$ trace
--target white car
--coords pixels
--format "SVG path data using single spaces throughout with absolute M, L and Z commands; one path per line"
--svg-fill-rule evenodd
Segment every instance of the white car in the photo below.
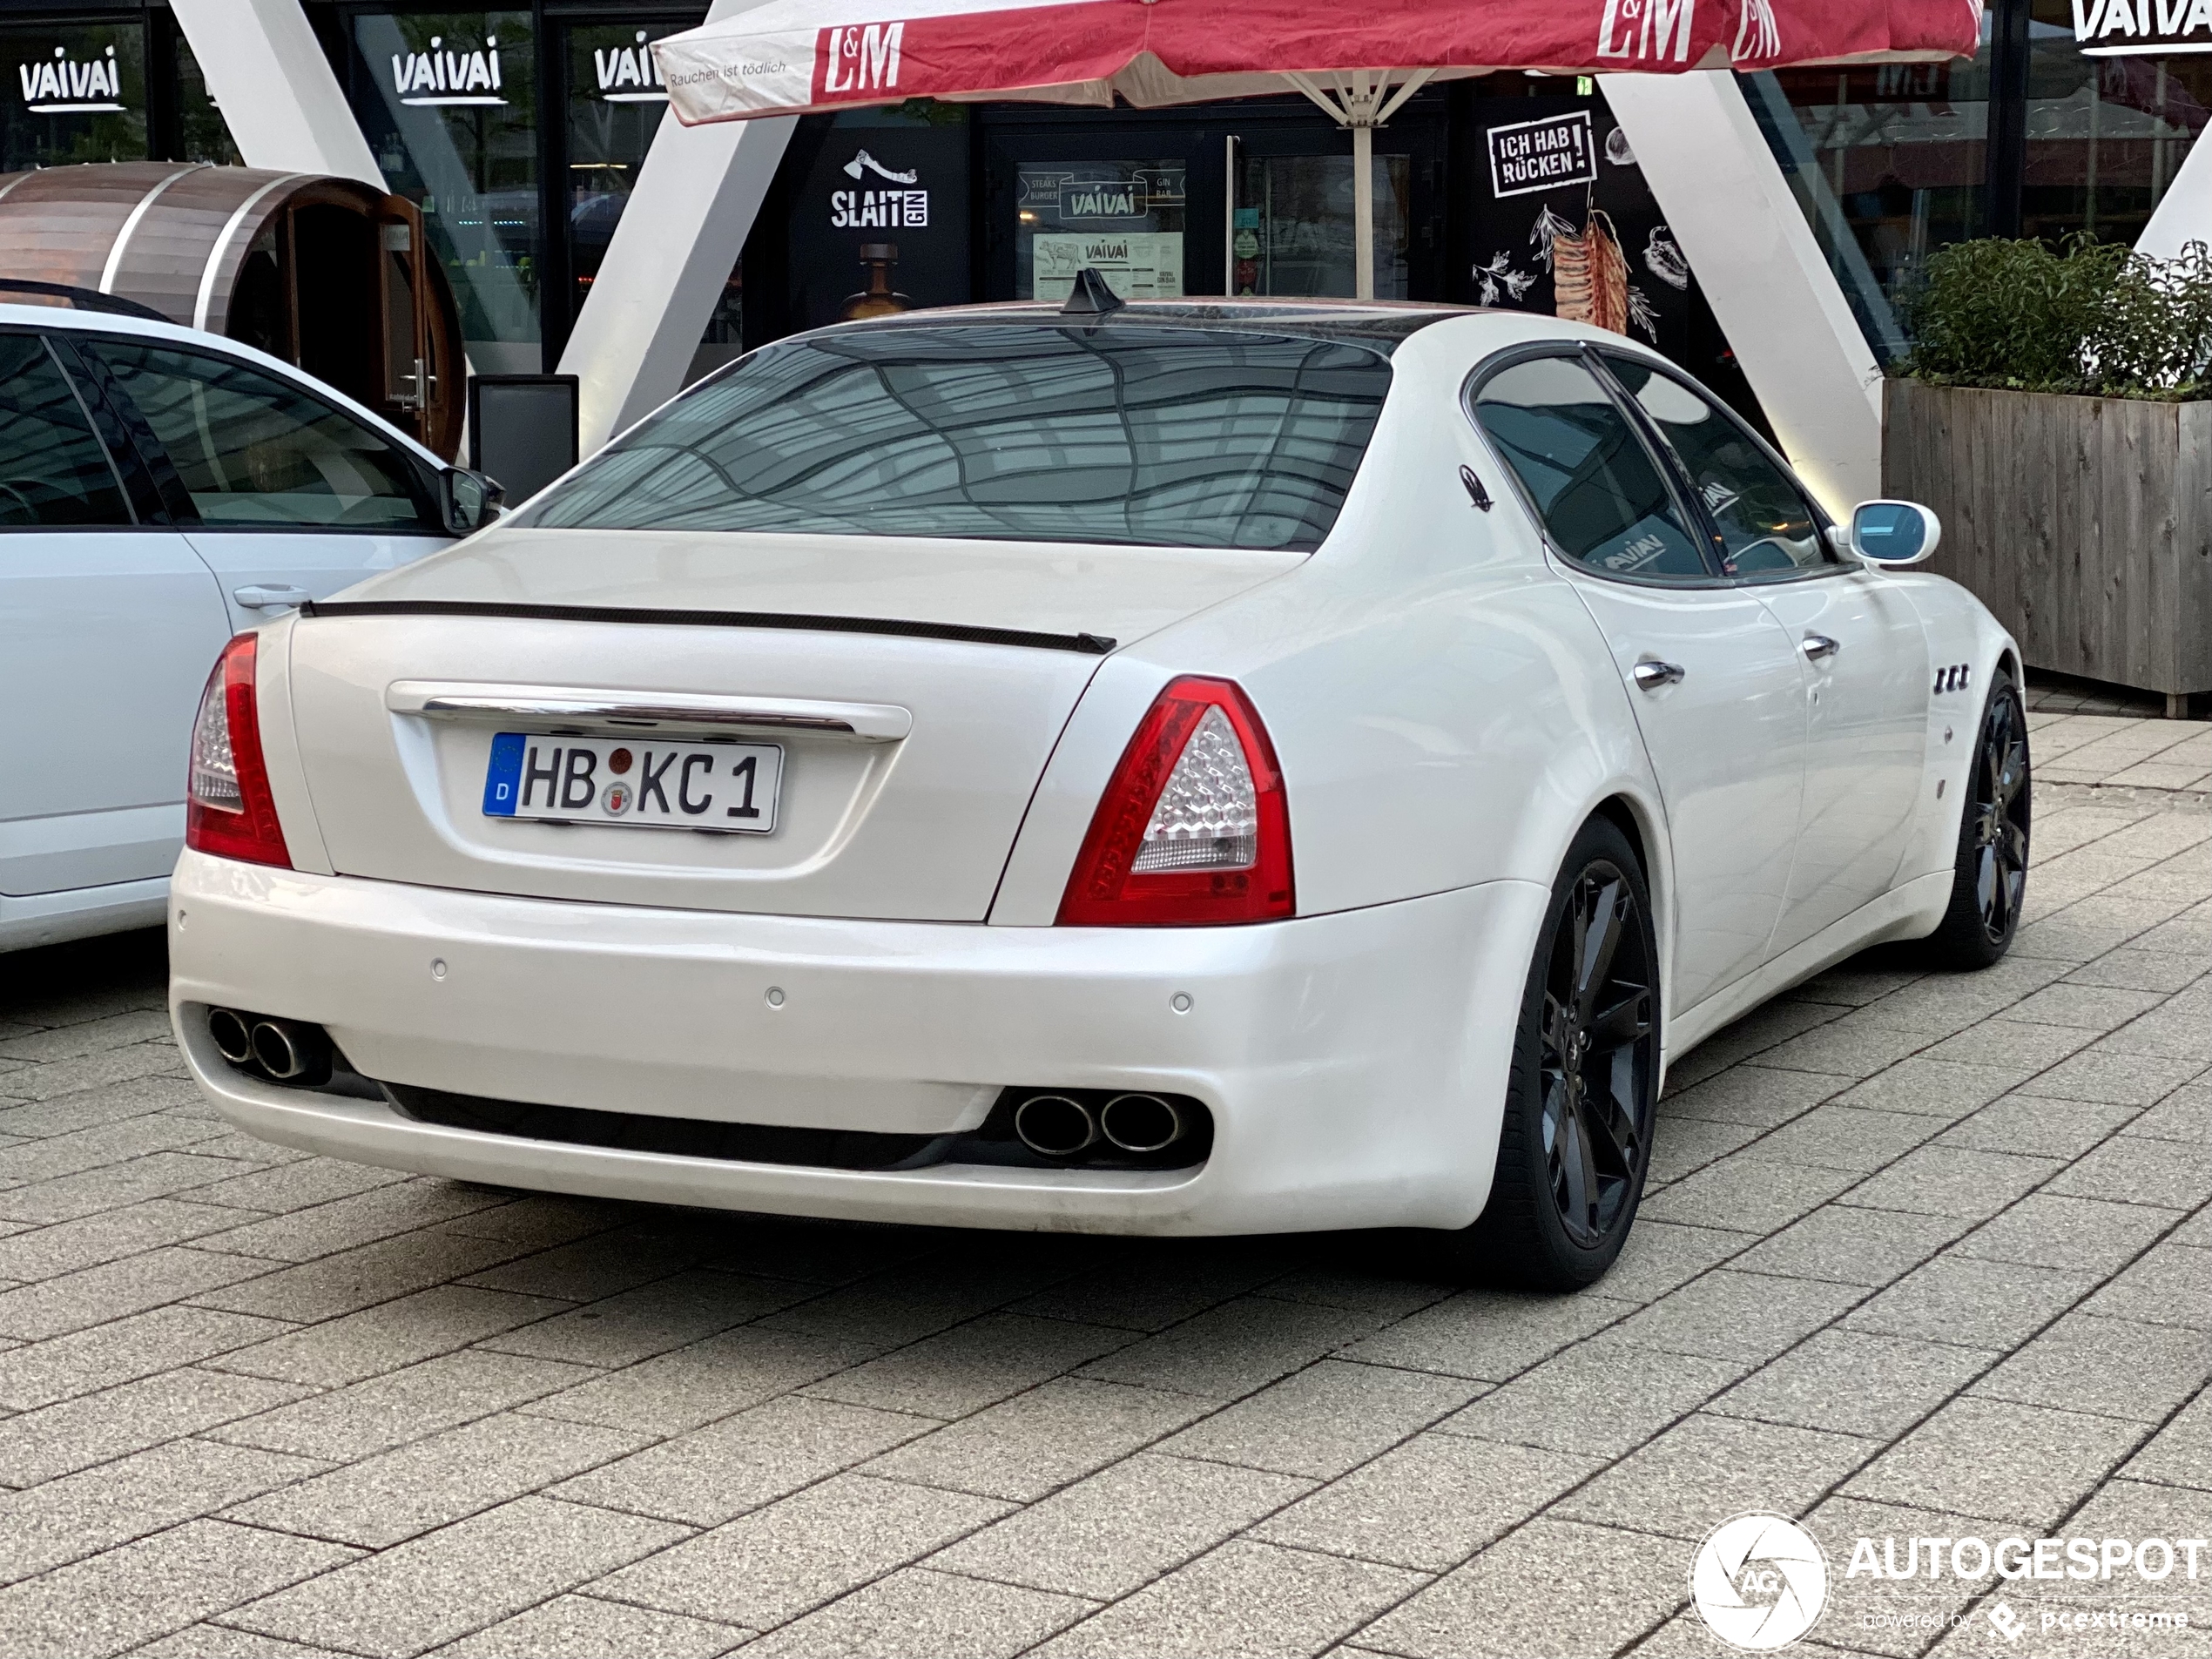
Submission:
M 685 394 L 509 519 L 445 553 L 262 627 L 225 654 L 195 732 L 192 830 L 172 896 L 172 1015 L 193 1075 L 225 1116 L 253 1136 L 348 1159 L 491 1184 L 695 1205 L 968 1226 L 1183 1234 L 1391 1227 L 1440 1230 L 1446 1257 L 1534 1285 L 1587 1285 L 1615 1258 L 1638 1204 L 1664 1062 L 1784 988 L 1876 941 L 1919 938 L 1954 965 L 1993 961 L 2012 939 L 2024 882 L 2029 799 L 2016 649 L 1979 603 L 1912 564 L 1936 533 L 1925 509 L 1875 502 L 1835 532 L 1764 442 L 1676 370 L 1622 337 L 1527 314 L 1322 303 L 1081 305 L 981 307 L 841 326 L 765 347 Z
M 161 922 L 185 823 L 183 753 L 208 661 L 233 633 L 270 613 L 442 549 L 473 523 L 451 490 L 475 483 L 365 408 L 264 353 L 205 333 L 128 315 L 0 303 L 0 704 L 10 711 L 6 799 L 0 802 L 0 951 Z

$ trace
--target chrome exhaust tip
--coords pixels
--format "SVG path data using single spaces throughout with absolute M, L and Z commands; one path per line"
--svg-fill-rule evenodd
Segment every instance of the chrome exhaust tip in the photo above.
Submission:
M 1150 1094 L 1131 1093 L 1116 1096 L 1108 1102 L 1099 1115 L 1100 1129 L 1107 1141 L 1118 1150 L 1133 1154 L 1150 1154 L 1163 1150 L 1182 1138 L 1187 1127 L 1182 1112 L 1170 1102 Z
M 254 1051 L 251 1028 L 246 1019 L 235 1010 L 223 1008 L 211 1008 L 206 1017 L 207 1028 L 220 1056 L 233 1065 L 244 1065 L 254 1058 Z
M 1026 1148 L 1042 1157 L 1065 1157 L 1082 1152 L 1096 1140 L 1099 1128 L 1089 1108 L 1065 1095 L 1041 1094 L 1029 1096 L 1016 1108 L 1013 1117 L 1015 1134 Z
M 319 1028 L 287 1021 L 264 1020 L 253 1024 L 251 1034 L 252 1055 L 273 1079 L 287 1082 L 304 1080 L 317 1072 L 328 1070 L 329 1042 Z

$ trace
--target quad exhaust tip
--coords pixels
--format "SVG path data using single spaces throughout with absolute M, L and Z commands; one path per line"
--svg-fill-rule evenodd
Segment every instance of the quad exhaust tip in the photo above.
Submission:
M 1128 1092 L 1109 1100 L 1100 1114 L 1100 1129 L 1105 1138 L 1118 1150 L 1133 1154 L 1149 1154 L 1163 1150 L 1182 1138 L 1187 1130 L 1183 1114 L 1174 1104 L 1154 1095 Z
M 263 1016 L 226 1008 L 214 1008 L 207 1015 L 207 1030 L 219 1055 L 227 1063 L 242 1068 L 254 1068 L 279 1082 L 320 1084 L 331 1073 L 333 1051 L 329 1038 L 319 1025 Z
M 233 1065 L 244 1065 L 254 1058 L 251 1027 L 247 1019 L 234 1010 L 217 1007 L 210 1011 L 207 1021 L 209 1033 L 223 1059 Z
M 1120 1152 L 1144 1156 L 1162 1151 L 1184 1137 L 1190 1126 L 1184 1113 L 1170 1102 L 1155 1095 L 1133 1092 L 1115 1096 L 1096 1112 L 1082 1102 L 1063 1094 L 1042 1093 L 1029 1096 L 1015 1109 L 1014 1126 L 1017 1137 L 1032 1152 L 1047 1157 L 1070 1158 L 1089 1150 L 1102 1140 Z
M 1016 1108 L 1014 1116 L 1015 1133 L 1026 1147 L 1042 1157 L 1069 1157 L 1087 1150 L 1099 1136 L 1098 1123 L 1088 1107 L 1063 1095 L 1041 1094 L 1029 1096 Z

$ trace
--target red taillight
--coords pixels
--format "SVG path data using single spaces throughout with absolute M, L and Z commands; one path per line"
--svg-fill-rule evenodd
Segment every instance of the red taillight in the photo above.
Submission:
M 192 849 L 228 858 L 290 868 L 289 856 L 270 790 L 260 739 L 255 683 L 257 637 L 243 633 L 227 644 L 206 684 L 192 736 L 187 799 L 186 845 Z
M 1278 761 L 1264 727 L 1242 689 L 1231 681 L 1186 676 L 1167 685 L 1141 722 L 1104 792 L 1075 865 L 1057 915 L 1060 926 L 1222 924 L 1274 920 L 1295 914 L 1287 806 Z

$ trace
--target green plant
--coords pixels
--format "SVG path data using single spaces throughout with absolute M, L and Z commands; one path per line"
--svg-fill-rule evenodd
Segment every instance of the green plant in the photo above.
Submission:
M 2202 241 L 2189 244 L 2175 260 L 2157 260 L 2079 233 L 2056 248 L 2039 239 L 1980 239 L 1947 246 L 1930 257 L 1922 283 L 1904 307 L 1915 346 L 1896 373 L 1939 383 L 2080 395 L 2170 400 L 2212 398 L 2212 253 Z

